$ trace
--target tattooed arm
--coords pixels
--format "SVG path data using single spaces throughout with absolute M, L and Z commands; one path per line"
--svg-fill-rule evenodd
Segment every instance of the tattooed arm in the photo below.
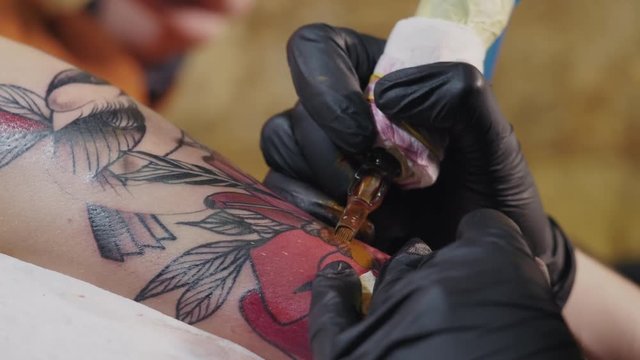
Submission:
M 118 89 L 88 74 L 27 47 L 0 38 L 0 178 L 0 251 L 35 264 L 70 275 L 143 303 L 186 322 L 236 342 L 267 358 L 289 357 L 308 358 L 307 319 L 310 297 L 310 281 L 324 264 L 337 259 L 349 260 L 331 245 L 330 231 L 315 223 L 304 213 L 275 197 L 258 183 L 235 169 L 217 154 L 198 144 L 153 112 L 137 104 Z

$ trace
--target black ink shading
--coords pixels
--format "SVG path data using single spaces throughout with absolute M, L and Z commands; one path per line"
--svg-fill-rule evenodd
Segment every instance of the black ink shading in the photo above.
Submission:
M 63 105 L 55 104 L 55 96 L 61 92 L 72 90 L 81 91 L 87 86 L 95 87 L 98 93 L 108 90 L 114 90 L 108 95 L 90 99 L 84 104 L 79 104 L 74 107 L 94 104 L 91 108 L 68 124 L 60 124 L 61 127 L 54 132 L 55 153 L 59 155 L 64 153 L 71 158 L 72 172 L 75 174 L 95 176 L 99 175 L 101 171 L 123 156 L 123 152 L 133 149 L 142 139 L 146 130 L 144 117 L 133 100 L 111 85 L 100 79 L 85 72 L 74 69 L 70 69 L 57 74 L 48 87 L 45 99 L 49 107 L 59 113 L 69 112 L 76 109 L 66 109 Z M 54 129 L 56 124 L 54 120 Z
M 235 236 L 255 234 L 264 239 L 269 239 L 285 231 L 293 229 L 293 227 L 289 225 L 277 222 L 258 213 L 241 209 L 232 209 L 215 210 L 208 216 L 200 221 L 190 222 L 179 222 L 178 224 L 188 225 L 198 227 L 225 236 Z
M 126 155 L 138 158 L 149 163 L 132 172 L 117 175 L 118 179 L 125 184 L 132 182 L 154 182 L 174 185 L 177 184 L 218 186 L 239 189 L 273 195 L 254 184 L 248 183 L 237 180 L 215 168 L 202 166 L 141 151 L 129 151 Z
M 47 107 L 44 99 L 33 91 L 14 85 L 0 84 L 0 108 L 4 111 L 33 120 L 50 124 L 51 122 L 51 112 Z
M 141 141 L 146 130 L 144 117 L 133 100 L 111 85 L 85 72 L 75 69 L 70 69 L 58 73 L 50 82 L 44 98 L 29 90 L 14 85 L 0 84 L 0 168 L 9 164 L 45 137 L 52 136 L 54 141 L 54 155 L 61 165 L 74 174 L 100 179 L 103 170 L 122 157 L 124 152 L 131 150 Z M 78 92 L 87 91 L 88 86 L 95 87 L 100 97 L 86 99 L 85 103 L 66 104 L 66 91 Z M 76 119 L 55 120 L 73 115 L 75 111 L 79 112 Z
M 5 166 L 31 148 L 40 140 L 50 134 L 52 130 L 50 115 L 50 111 L 46 106 L 44 99 L 35 93 L 22 87 L 12 85 L 0 84 L 0 168 Z
M 126 183 L 131 182 L 157 182 L 167 184 L 172 184 L 205 185 L 230 187 L 238 183 L 216 169 L 210 169 L 206 167 L 156 155 L 145 152 L 135 151 L 127 152 L 127 156 L 132 156 L 148 162 L 146 165 L 132 172 L 117 175 L 120 179 Z
M 171 262 L 144 287 L 136 297 L 135 300 L 140 302 L 178 289 L 185 288 L 176 305 L 176 318 L 190 324 L 196 323 L 210 316 L 223 305 L 236 282 L 237 278 L 245 264 L 249 259 L 249 251 L 253 246 L 258 246 L 262 241 L 231 240 L 208 243 L 189 250 Z
M 135 147 L 142 138 L 144 131 L 144 120 L 141 113 L 135 107 L 121 108 L 107 108 L 78 119 L 54 134 L 55 153 L 59 155 L 64 152 L 70 155 L 72 162 L 72 170 L 74 174 L 95 176 L 122 156 L 122 152 Z
M 174 235 L 155 215 L 125 212 L 94 204 L 87 204 L 87 213 L 92 232 L 101 256 L 106 259 L 123 262 L 126 256 L 143 255 L 146 248 L 165 249 L 161 241 L 172 241 L 177 239 Z
M 37 142 L 50 136 L 53 141 L 53 154 L 61 170 L 111 185 L 108 179 L 116 179 L 122 187 L 133 182 L 213 186 L 238 189 L 253 194 L 273 195 L 262 187 L 257 181 L 235 172 L 210 150 L 194 141 L 183 133 L 176 146 L 163 156 L 134 150 L 146 133 L 145 117 L 132 99 L 106 82 L 82 71 L 71 69 L 57 74 L 50 83 L 43 97 L 29 90 L 13 85 L 0 84 L 0 168 L 9 164 L 34 146 Z M 207 243 L 189 250 L 170 262 L 140 291 L 135 300 L 139 302 L 181 289 L 182 292 L 176 305 L 176 318 L 191 324 L 200 322 L 213 314 L 224 305 L 242 270 L 250 260 L 250 250 L 295 227 L 274 220 L 255 210 L 229 207 L 224 209 L 216 208 L 202 220 L 177 223 L 225 236 L 228 240 Z M 176 240 L 176 236 L 153 214 L 120 211 L 103 205 L 86 204 L 89 224 L 101 256 L 112 261 L 124 262 L 126 257 L 143 255 L 147 249 L 165 249 L 163 242 Z M 183 146 L 204 150 L 207 155 L 203 159 L 210 167 L 188 163 L 168 157 Z M 145 165 L 134 171 L 116 175 L 108 168 L 126 155 L 145 161 Z M 86 90 L 94 88 L 96 96 L 85 99 L 81 96 L 74 99 L 81 103 L 69 104 L 69 96 Z M 263 211 L 280 211 L 272 205 L 244 204 L 249 207 L 262 207 Z M 309 291 L 309 284 L 305 284 L 295 291 Z
M 244 237 L 240 239 L 208 243 L 190 250 L 175 259 L 148 283 L 135 298 L 136 301 L 141 301 L 186 287 L 176 305 L 176 318 L 191 324 L 201 321 L 210 316 L 222 306 L 233 287 L 240 272 L 249 259 L 249 250 L 262 244 L 279 234 L 294 227 L 277 222 L 258 213 L 240 209 L 218 209 L 200 221 L 179 223 L 179 224 L 197 227 L 224 236 Z

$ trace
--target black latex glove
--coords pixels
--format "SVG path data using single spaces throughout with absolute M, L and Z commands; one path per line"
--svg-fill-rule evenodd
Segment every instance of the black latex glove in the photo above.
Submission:
M 445 133 L 449 139 L 438 180 L 431 188 L 405 191 L 392 187 L 381 208 L 370 216 L 376 227 L 376 239 L 371 244 L 391 254 L 402 246 L 402 240 L 415 236 L 424 239 L 432 248 L 439 248 L 453 241 L 459 220 L 469 211 L 480 208 L 492 208 L 503 212 L 521 228 L 534 254 L 542 259 L 549 268 L 553 290 L 560 305 L 565 302 L 572 286 L 575 268 L 572 247 L 560 230 L 545 214 L 535 185 L 512 128 L 500 112 L 488 85 L 481 74 L 471 65 L 459 63 L 438 63 L 391 72 L 378 81 L 375 88 L 375 102 L 391 121 L 406 121 L 419 131 Z M 384 45 L 383 41 L 350 30 L 321 25 L 310 25 L 297 31 L 288 43 L 288 57 L 294 84 L 301 101 L 294 108 L 273 118 L 263 128 L 261 145 L 265 160 L 272 169 L 265 179 L 265 184 L 287 199 L 329 223 L 334 223 L 337 203 L 344 203 L 347 190 L 359 160 L 371 147 L 375 137 L 375 126 L 363 92 Z
M 361 287 L 355 271 L 346 262 L 334 262 L 325 267 L 313 281 L 310 320 L 310 336 L 314 358 L 318 360 L 335 359 L 581 359 L 580 352 L 565 323 L 540 265 L 535 261 L 518 228 L 513 222 L 497 211 L 484 209 L 472 212 L 463 219 L 458 230 L 456 242 L 428 255 L 428 248 L 423 242 L 414 240 L 390 262 L 376 284 L 368 314 L 362 318 L 360 313 Z

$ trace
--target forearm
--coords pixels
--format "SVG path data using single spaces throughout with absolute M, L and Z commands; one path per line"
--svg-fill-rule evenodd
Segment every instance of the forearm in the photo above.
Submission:
M 640 289 L 635 285 L 614 272 L 578 250 L 576 254 L 577 267 L 575 281 L 572 292 L 563 310 L 564 317 L 589 359 L 636 359 L 640 358 L 640 297 Z
M 320 265 L 335 259 L 349 260 L 328 243 L 330 232 L 310 219 L 307 215 L 278 199 L 253 180 L 226 163 L 219 155 L 200 145 L 156 114 L 133 101 L 116 88 L 41 53 L 9 41 L 0 40 L 0 165 L 0 181 L 6 191 L 0 192 L 0 251 L 34 263 L 90 282 L 153 307 L 177 318 L 237 342 L 268 358 L 281 357 L 283 352 L 298 357 L 307 356 L 306 319 L 310 298 L 310 283 Z

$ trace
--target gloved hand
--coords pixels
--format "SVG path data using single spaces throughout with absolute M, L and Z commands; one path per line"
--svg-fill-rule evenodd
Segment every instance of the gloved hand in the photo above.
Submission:
M 479 208 L 492 208 L 503 212 L 520 227 L 534 255 L 542 259 L 549 268 L 552 287 L 559 304 L 564 304 L 572 286 L 575 268 L 572 246 L 557 225 L 546 216 L 533 180 L 512 128 L 500 112 L 488 85 L 480 73 L 471 65 L 460 63 L 436 63 L 392 72 L 377 82 L 374 95 L 377 107 L 392 121 L 405 121 L 419 131 L 442 133 L 449 139 L 438 180 L 431 188 L 405 191 L 392 187 L 381 208 L 369 216 L 376 228 L 376 237 L 372 245 L 392 253 L 402 246 L 402 241 L 410 237 L 420 237 L 436 249 L 453 241 L 458 223 L 466 213 Z M 350 30 L 321 25 L 310 25 L 297 31 L 288 43 L 288 57 L 294 84 L 300 100 L 293 109 L 272 118 L 263 128 L 261 146 L 266 162 L 272 168 L 264 183 L 285 198 L 330 224 L 334 222 L 360 159 L 372 146 L 375 136 L 375 128 L 369 107 L 362 94 L 384 45 L 383 41 Z
M 562 317 L 560 308 L 555 302 L 542 266 L 534 259 L 519 230 L 513 222 L 497 211 L 482 209 L 470 213 L 461 221 L 456 242 L 430 254 L 427 245 L 415 239 L 389 263 L 376 283 L 368 314 L 363 317 L 360 312 L 361 286 L 355 271 L 345 262 L 330 263 L 317 276 L 312 285 L 312 301 L 310 315 L 310 336 L 314 358 L 318 360 L 339 359 L 581 359 L 580 352 Z

